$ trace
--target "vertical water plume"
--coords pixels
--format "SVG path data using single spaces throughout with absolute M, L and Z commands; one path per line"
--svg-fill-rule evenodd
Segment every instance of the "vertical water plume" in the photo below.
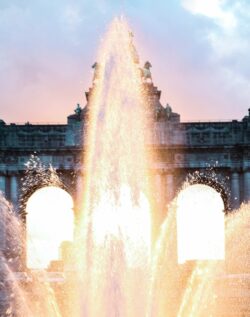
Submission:
M 84 296 L 82 308 L 82 314 L 89 317 L 102 316 L 146 316 L 151 238 L 151 232 L 150 209 L 148 195 L 147 158 L 144 133 L 146 126 L 146 105 L 143 98 L 141 79 L 139 70 L 135 60 L 135 52 L 128 27 L 124 19 L 120 18 L 113 21 L 103 41 L 98 59 L 98 69 L 94 86 L 90 96 L 89 105 L 89 121 L 87 147 L 87 156 L 85 162 L 85 172 L 86 178 L 83 211 L 83 219 L 79 229 L 85 248 L 80 261 L 83 271 Z
M 4 232 L 2 239 L 4 246 L 0 251 L 0 290 L 1 294 L 0 311 L 1 316 L 5 316 L 30 317 L 35 316 L 40 317 L 45 316 L 58 317 L 62 317 L 59 309 L 58 300 L 55 296 L 53 289 L 46 280 L 44 271 L 44 277 L 36 275 L 36 272 L 23 272 L 23 263 L 21 257 L 21 251 L 26 241 L 24 233 L 25 229 L 22 222 L 16 215 L 12 208 L 12 207 L 0 192 L 0 214 L 1 212 L 0 226 L 1 232 Z

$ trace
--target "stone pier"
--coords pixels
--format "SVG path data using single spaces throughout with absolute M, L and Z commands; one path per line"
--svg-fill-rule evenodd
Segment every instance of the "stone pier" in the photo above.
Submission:
M 239 172 L 234 171 L 231 175 L 231 205 L 233 209 L 235 209 L 239 208 L 240 204 L 240 177 Z

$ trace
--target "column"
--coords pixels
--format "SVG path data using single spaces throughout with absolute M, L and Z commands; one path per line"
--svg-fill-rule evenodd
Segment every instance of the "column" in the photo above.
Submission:
M 249 171 L 245 171 L 243 177 L 243 184 L 244 188 L 243 186 L 244 192 L 244 201 L 247 202 L 250 200 L 250 173 Z
M 160 231 L 159 230 L 161 224 L 163 223 L 164 219 L 164 214 L 166 213 L 165 208 L 165 204 L 163 204 L 164 200 L 163 193 L 164 193 L 163 188 L 163 175 L 161 174 L 161 170 L 156 170 L 153 179 L 154 187 L 152 188 L 152 192 L 154 199 L 154 207 L 153 205 L 154 210 L 154 214 L 152 218 L 153 229 L 152 234 L 153 240 L 156 239 Z
M 155 195 L 157 203 L 160 204 L 162 197 L 162 177 L 160 173 L 157 173 L 155 176 L 155 189 L 156 187 Z
M 0 249 L 1 251 L 5 249 L 6 247 L 6 217 L 8 212 L 9 212 L 7 207 L 3 202 L 1 207 L 0 222 Z
M 19 240 L 15 239 L 15 248 L 11 250 L 10 257 L 14 258 L 14 261 L 12 262 L 12 266 L 14 270 L 18 269 L 20 267 L 24 267 L 26 266 L 25 261 L 26 263 L 26 244 L 24 243 L 25 239 L 25 233 L 20 230 L 18 230 L 18 235 L 21 235 L 20 236 Z M 16 175 L 11 175 L 10 178 L 10 200 L 13 206 L 13 210 L 17 213 L 19 210 L 19 177 Z M 13 243 L 12 238 L 13 238 L 11 235 L 10 241 L 10 245 Z M 8 237 L 8 231 L 7 233 L 7 239 Z M 7 242 L 7 244 L 9 240 L 8 238 Z
M 4 250 L 6 246 L 6 219 L 7 207 L 4 202 L 2 202 L 0 218 L 0 250 Z M 1 175 L 0 178 L 0 190 L 3 194 L 5 197 L 6 191 L 6 180 L 5 176 Z
M 239 208 L 240 204 L 240 188 L 239 177 L 239 173 L 237 172 L 233 172 L 231 175 L 231 206 L 234 210 L 235 209 Z
M 174 179 L 173 174 L 169 173 L 165 175 L 166 181 L 166 189 L 165 187 L 166 193 L 166 199 L 167 203 L 170 203 L 173 198 L 174 189 L 173 185 L 174 187 Z
M 18 207 L 18 180 L 17 176 L 13 175 L 12 177 L 11 175 L 10 182 L 10 198 L 13 205 L 15 209 Z
M 0 178 L 0 190 L 3 194 L 5 197 L 6 193 L 6 180 L 5 176 L 1 175 Z
M 76 194 L 75 205 L 75 209 L 77 212 L 80 208 L 81 209 L 83 201 L 83 176 L 80 172 L 77 176 L 76 187 Z

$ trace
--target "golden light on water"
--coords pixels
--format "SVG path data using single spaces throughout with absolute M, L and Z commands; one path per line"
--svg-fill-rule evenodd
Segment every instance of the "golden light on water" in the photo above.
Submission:
M 89 150 L 87 154 L 87 171 L 86 176 L 87 180 L 84 209 L 89 211 L 91 215 L 94 240 L 98 243 L 105 241 L 105 235 L 121 236 L 127 241 L 132 240 L 141 245 L 142 239 L 150 249 L 151 229 L 147 182 L 147 154 L 144 147 L 145 141 L 145 136 L 143 132 L 146 128 L 146 105 L 142 92 L 142 84 L 138 67 L 134 60 L 134 49 L 130 32 L 127 24 L 122 17 L 113 21 L 102 44 L 98 58 L 99 62 L 99 70 L 98 77 L 95 82 L 90 101 L 90 119 L 88 140 Z
M 225 255 L 224 219 L 224 204 L 220 195 L 216 190 L 209 186 L 200 184 L 190 185 L 179 193 L 177 200 L 177 226 L 178 248 L 178 262 L 183 263 L 188 260 L 223 260 Z
M 145 96 L 153 84 L 149 82 L 143 84 L 130 31 L 124 19 L 114 19 L 103 41 L 98 58 L 99 67 L 88 95 L 88 104 L 84 111 L 87 117 L 84 133 L 84 149 L 83 176 L 83 187 L 82 208 L 77 204 L 75 222 L 72 209 L 73 205 L 71 196 L 58 187 L 50 186 L 36 191 L 29 199 L 27 205 L 27 267 L 35 269 L 47 268 L 51 261 L 59 259 L 59 249 L 63 241 L 73 240 L 64 244 L 64 271 L 57 272 L 29 271 L 32 283 L 9 283 L 12 288 L 10 293 L 16 306 L 17 316 L 38 317 L 61 317 L 66 316 L 111 317 L 182 317 L 225 316 L 236 315 L 231 302 L 244 294 L 246 302 L 240 312 L 247 314 L 249 305 L 247 294 L 248 284 L 244 285 L 242 276 L 249 271 L 249 222 L 250 205 L 242 205 L 240 211 L 228 215 L 224 231 L 224 206 L 221 196 L 210 186 L 186 184 L 184 188 L 168 207 L 165 218 L 160 228 L 157 228 L 161 207 L 156 209 L 151 190 L 156 190 L 149 171 L 153 161 L 145 147 L 147 137 L 153 130 L 148 118 L 150 113 Z M 9 232 L 16 238 L 21 236 L 22 228 L 5 203 L 5 214 Z M 4 259 L 1 269 L 7 268 L 7 280 L 15 281 L 15 275 Z M 155 243 L 152 247 L 152 223 L 155 223 L 154 234 Z M 239 283 L 230 281 L 235 275 L 240 275 Z M 225 259 L 225 239 L 227 248 L 227 258 Z M 12 313 L 12 307 L 5 312 Z
M 147 301 L 147 291 L 149 272 L 151 245 L 151 213 L 149 203 L 148 174 L 148 156 L 145 146 L 145 132 L 148 128 L 146 117 L 147 110 L 139 68 L 135 61 L 136 52 L 132 42 L 131 32 L 125 20 L 121 18 L 112 22 L 102 43 L 98 57 L 98 72 L 94 81 L 94 86 L 89 97 L 89 119 L 87 144 L 88 148 L 85 160 L 85 188 L 82 221 L 79 231 L 86 246 L 82 261 L 87 285 L 87 289 L 84 310 L 85 314 L 90 317 L 103 316 L 131 316 L 146 315 Z
M 93 233 L 95 244 L 99 245 L 103 245 L 107 236 L 115 237 L 124 241 L 124 247 L 128 265 L 134 267 L 142 264 L 140 262 L 141 258 L 141 254 L 145 253 L 148 257 L 150 256 L 151 236 L 151 224 L 149 214 L 150 216 L 150 207 L 146 197 L 141 192 L 137 206 L 132 204 L 131 197 L 132 197 L 131 190 L 128 186 L 122 186 L 120 190 L 121 199 L 118 203 L 113 200 L 112 194 L 107 193 L 103 195 L 98 206 L 94 209 L 92 217 L 92 222 L 95 229 Z
M 197 279 L 200 275 L 208 270 L 206 264 L 195 268 L 190 275 L 186 265 L 177 265 L 177 252 L 179 264 L 191 260 L 199 260 L 224 259 L 224 206 L 220 195 L 213 189 L 204 185 L 194 185 L 187 187 L 178 195 L 177 204 L 170 208 L 163 225 L 156 248 L 152 250 L 152 222 L 156 223 L 158 210 L 152 210 L 153 203 L 149 172 L 152 159 L 146 146 L 148 140 L 146 135 L 153 129 L 148 117 L 152 115 L 147 103 L 147 93 L 152 87 L 150 82 L 142 83 L 137 56 L 130 31 L 126 22 L 122 17 L 112 22 L 102 43 L 96 64 L 93 86 L 89 91 L 86 112 L 88 120 L 84 143 L 85 149 L 84 156 L 82 208 L 76 218 L 74 249 L 76 256 L 75 274 L 76 288 L 69 287 L 72 300 L 69 312 L 73 316 L 99 317 L 104 316 L 124 316 L 128 317 L 149 316 L 163 317 L 168 316 L 200 316 L 194 313 L 198 308 L 200 296 L 208 279 L 204 279 L 204 283 L 200 283 Z M 29 220 L 32 227 L 38 219 L 40 224 L 47 224 L 46 230 L 38 235 L 39 230 L 31 231 L 31 237 L 39 246 L 39 240 L 44 234 L 46 245 L 46 253 L 44 245 L 40 247 L 40 261 L 46 264 L 57 256 L 55 251 L 63 240 L 70 240 L 72 231 L 66 233 L 65 229 L 70 221 L 67 214 L 65 225 L 59 228 L 59 234 L 54 235 L 54 230 L 63 219 L 62 212 L 57 212 L 54 207 L 55 202 L 50 201 L 47 210 L 39 213 L 46 215 L 46 220 L 34 216 Z M 38 212 L 40 204 L 46 198 L 39 198 L 34 206 Z M 48 253 L 48 246 L 51 249 L 49 259 L 43 256 Z
M 28 200 L 26 209 L 27 215 L 27 266 L 30 268 L 37 268 L 35 269 L 45 268 L 49 265 L 50 261 L 59 259 L 59 249 L 62 241 L 68 240 L 73 241 L 73 225 L 74 227 L 73 202 L 71 197 L 67 192 L 60 188 L 52 186 L 44 187 L 36 191 Z

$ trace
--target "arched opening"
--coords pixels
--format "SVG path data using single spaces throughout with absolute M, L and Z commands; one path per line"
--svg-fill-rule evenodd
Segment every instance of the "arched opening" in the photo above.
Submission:
M 64 241 L 72 241 L 73 239 L 74 224 L 73 203 L 72 197 L 64 190 L 58 187 L 52 186 L 48 186 L 39 189 L 31 195 L 27 202 L 26 209 L 27 215 L 26 219 L 27 237 L 27 267 L 34 269 L 44 269 L 49 267 L 53 264 L 60 263 L 60 249 L 65 244 Z
M 180 192 L 177 198 L 177 228 L 178 250 L 178 262 L 183 263 L 189 260 L 220 260 L 224 259 L 225 251 L 224 224 L 224 212 L 225 206 L 221 195 L 213 188 L 204 184 L 195 184 L 187 187 Z
M 207 175 L 203 173 L 193 173 L 195 174 L 190 174 L 190 175 L 187 180 L 190 185 L 201 184 L 203 184 L 213 188 L 221 197 L 223 201 L 224 205 L 224 210 L 226 213 L 230 210 L 229 201 L 230 192 L 228 190 L 224 180 L 215 180 L 215 176 L 213 175 Z

